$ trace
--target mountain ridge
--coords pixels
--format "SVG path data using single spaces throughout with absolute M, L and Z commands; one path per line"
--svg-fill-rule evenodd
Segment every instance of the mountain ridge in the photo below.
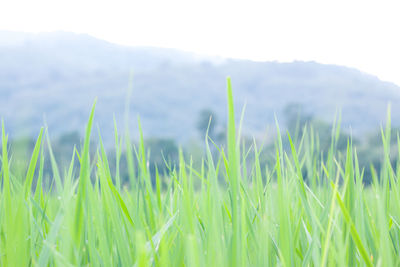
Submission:
M 129 125 L 134 128 L 136 117 L 140 114 L 145 136 L 164 136 L 180 140 L 186 140 L 197 136 L 196 121 L 201 109 L 213 109 L 222 124 L 226 115 L 225 98 L 225 76 L 232 77 L 237 112 L 247 102 L 244 123 L 245 132 L 260 136 L 269 125 L 274 125 L 274 113 L 280 122 L 285 121 L 284 110 L 288 105 L 297 104 L 302 105 L 307 113 L 326 121 L 331 122 L 337 109 L 341 109 L 343 126 L 356 134 L 372 131 L 385 121 L 387 104 L 392 102 L 392 120 L 394 125 L 400 125 L 400 87 L 390 82 L 383 82 L 376 77 L 352 68 L 335 65 L 298 61 L 287 63 L 214 58 L 166 48 L 136 47 L 121 46 L 86 35 L 61 32 L 35 35 L 27 41 L 21 41 L 21 36 L 15 33 L 20 45 L 5 41 L 4 32 L 0 32 L 0 117 L 4 118 L 8 131 L 15 135 L 34 134 L 46 119 L 50 133 L 59 134 L 72 131 L 80 131 L 95 97 L 99 99 L 96 114 L 96 120 L 103 133 L 108 132 L 103 138 L 112 140 L 113 113 L 119 125 L 123 129 L 127 88 L 132 77 L 131 119 Z

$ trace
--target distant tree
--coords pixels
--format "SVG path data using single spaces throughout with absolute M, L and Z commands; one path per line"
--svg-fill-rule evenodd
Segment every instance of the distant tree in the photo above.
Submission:
M 218 122 L 215 112 L 209 109 L 204 109 L 202 110 L 201 110 L 198 117 L 196 126 L 198 131 L 201 138 L 205 137 L 208 128 L 208 135 L 211 139 L 215 139 L 216 135 L 217 122 Z
M 76 131 L 71 131 L 73 132 L 67 132 L 60 135 L 57 141 L 57 142 L 59 145 L 70 146 L 74 146 L 74 145 L 78 146 L 80 142 L 81 138 L 80 134 Z
M 149 165 L 151 174 L 154 176 L 156 167 L 160 173 L 164 173 L 168 171 L 167 164 L 171 167 L 177 164 L 179 157 L 179 151 L 178 146 L 173 139 L 159 138 L 146 139 L 145 144 L 146 148 L 150 151 Z
M 50 140 L 51 145 L 54 156 L 59 166 L 60 171 L 68 168 L 74 151 L 74 146 L 79 149 L 81 138 L 79 132 L 75 131 L 71 131 L 69 132 L 65 132 L 55 138 Z M 46 162 L 44 170 L 45 173 L 52 175 L 53 171 L 50 160 L 49 156 L 45 158 Z M 79 159 L 75 156 L 75 162 L 76 170 L 79 171 Z
M 300 136 L 302 135 L 304 126 L 309 123 L 313 120 L 313 115 L 309 113 L 306 112 L 305 109 L 304 105 L 300 103 L 290 103 L 285 106 L 283 111 L 285 118 L 287 127 L 289 132 L 295 140 Z

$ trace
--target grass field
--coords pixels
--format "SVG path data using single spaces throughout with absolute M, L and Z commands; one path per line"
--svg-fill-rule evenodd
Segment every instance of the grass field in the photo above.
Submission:
M 362 184 L 363 170 L 359 167 L 356 150 L 349 141 L 346 154 L 339 153 L 335 148 L 339 132 L 338 127 L 333 127 L 331 148 L 323 158 L 319 150 L 318 141 L 309 131 L 293 143 L 289 135 L 291 151 L 283 150 L 281 135 L 276 136 L 274 164 L 262 166 L 259 161 L 261 149 L 255 145 L 249 150 L 241 149 L 239 129 L 235 124 L 232 89 L 228 78 L 228 107 L 227 146 L 219 149 L 219 158 L 211 154 L 212 142 L 206 139 L 206 154 L 201 167 L 194 169 L 191 158 L 186 158 L 181 154 L 178 166 L 171 166 L 167 177 L 158 174 L 152 184 L 142 135 L 138 146 L 133 146 L 127 137 L 123 140 L 116 135 L 116 172 L 111 173 L 106 153 L 100 141 L 96 154 L 91 156 L 89 146 L 95 107 L 88 120 L 84 144 L 81 150 L 74 151 L 69 168 L 61 171 L 52 155 L 50 143 L 44 129 L 40 132 L 24 177 L 16 176 L 13 172 L 12 147 L 8 147 L 4 124 L 2 130 L 0 213 L 0 266 L 400 266 L 400 184 L 398 180 L 400 169 L 390 163 L 390 118 L 382 134 L 383 157 L 381 171 L 377 174 L 372 167 L 372 184 L 367 187 Z M 122 185 L 118 165 L 124 150 L 130 175 L 130 185 Z M 50 183 L 43 174 L 44 154 L 50 155 L 53 172 Z M 74 166 L 76 156 L 79 160 L 79 166 Z

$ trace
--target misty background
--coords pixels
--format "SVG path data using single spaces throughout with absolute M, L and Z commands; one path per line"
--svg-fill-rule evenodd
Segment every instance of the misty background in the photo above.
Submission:
M 244 130 L 252 135 L 261 137 L 268 127 L 275 124 L 274 113 L 281 124 L 287 123 L 287 110 L 296 105 L 306 114 L 331 123 L 337 112 L 341 111 L 343 128 L 358 137 L 375 130 L 386 120 L 387 105 L 391 103 L 393 125 L 399 124 L 400 116 L 400 88 L 395 84 L 381 81 L 376 77 L 348 67 L 299 61 L 290 63 L 258 62 L 202 56 L 177 50 L 148 47 L 129 47 L 116 45 L 87 35 L 63 32 L 35 34 L 0 32 L 0 111 L 12 135 L 34 135 L 45 122 L 51 133 L 55 135 L 70 131 L 82 132 L 91 106 L 97 96 L 96 121 L 104 133 L 113 131 L 113 115 L 122 130 L 126 109 L 126 102 L 130 86 L 130 127 L 135 127 L 137 115 L 141 118 L 145 134 L 149 136 L 174 138 L 181 143 L 197 136 L 196 122 L 202 110 L 210 110 L 224 125 L 226 105 L 226 76 L 232 77 L 238 116 L 245 105 Z
M 321 153 L 329 146 L 331 127 L 336 117 L 341 114 L 342 150 L 350 136 L 359 149 L 361 161 L 368 168 L 369 162 L 380 163 L 380 127 L 384 125 L 390 103 L 392 124 L 394 130 L 400 123 L 400 87 L 353 68 L 307 61 L 295 61 L 290 63 L 262 62 L 201 55 L 168 48 L 122 46 L 98 39 L 86 34 L 58 32 L 36 34 L 6 31 L 0 31 L 0 115 L 15 146 L 28 155 L 40 128 L 46 126 L 60 161 L 68 162 L 74 145 L 80 144 L 91 106 L 97 98 L 95 121 L 108 150 L 114 150 L 114 118 L 119 133 L 124 133 L 127 125 L 134 141 L 138 138 L 137 118 L 140 118 L 147 145 L 151 151 L 150 163 L 162 170 L 166 159 L 177 160 L 179 147 L 190 154 L 201 157 L 206 131 L 211 117 L 209 137 L 220 146 L 225 142 L 226 106 L 226 76 L 232 77 L 237 119 L 244 108 L 243 137 L 250 143 L 254 139 L 272 148 L 276 134 L 275 115 L 281 128 L 299 136 L 305 126 L 312 125 L 321 139 Z M 98 131 L 94 131 L 94 140 L 98 135 Z

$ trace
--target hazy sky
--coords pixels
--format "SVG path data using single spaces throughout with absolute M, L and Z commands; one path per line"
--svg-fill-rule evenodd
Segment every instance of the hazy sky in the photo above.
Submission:
M 110 1 L 94 0 L 70 0 L 66 1 L 48 0 L 0 0 L 0 30 L 26 31 L 33 32 L 63 30 L 88 34 L 117 43 L 131 45 L 146 45 L 177 48 L 205 54 L 259 60 L 273 60 L 280 61 L 307 60 L 350 66 L 378 76 L 382 79 L 400 84 L 400 0 L 342 0 L 326 1 L 322 0 L 294 1 L 283 0 L 267 1 L 202 0 L 198 1 L 168 0 L 156 1 L 152 0 L 132 1 L 114 0 Z

